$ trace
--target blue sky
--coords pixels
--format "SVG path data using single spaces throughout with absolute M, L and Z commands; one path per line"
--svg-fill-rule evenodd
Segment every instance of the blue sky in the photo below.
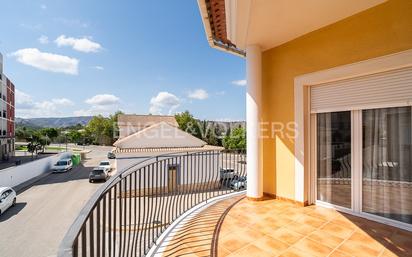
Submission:
M 106 115 L 119 109 L 127 113 L 148 114 L 168 114 L 188 110 L 200 119 L 231 120 L 245 120 L 245 60 L 209 47 L 205 35 L 196 0 L 180 0 L 176 1 L 158 0 L 142 1 L 52 0 L 48 1 L 20 0 L 21 1 L 2 1 L 0 49 L 4 59 L 4 72 L 14 83 L 18 90 L 16 100 L 16 117 L 52 117 L 96 114 L 100 113 Z

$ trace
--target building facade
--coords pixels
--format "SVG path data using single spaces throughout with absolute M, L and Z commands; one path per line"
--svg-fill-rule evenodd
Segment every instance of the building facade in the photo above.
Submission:
M 412 230 L 412 32 L 412 2 L 407 0 L 328 1 L 198 0 L 208 42 L 213 47 L 246 58 L 247 92 L 246 96 L 247 136 L 248 198 L 260 201 L 264 195 L 292 201 L 302 205 L 322 205 L 406 229 Z
M 0 96 L 0 109 L 1 113 L 0 124 L 0 161 L 7 160 L 15 155 L 15 87 L 11 80 L 3 73 L 3 57 L 0 53 L 0 81 L 1 85 Z
M 223 162 L 218 160 L 223 147 L 211 146 L 202 140 L 192 135 L 165 121 L 161 121 L 148 127 L 139 130 L 139 131 L 120 139 L 114 143 L 116 158 L 116 167 L 119 172 L 123 172 L 142 163 L 151 162 L 155 160 L 169 160 L 164 170 L 152 171 L 144 176 L 147 180 L 142 182 L 142 185 L 136 185 L 137 188 L 145 189 L 155 188 L 168 191 L 178 188 L 197 187 L 205 186 L 211 179 L 219 177 L 219 170 L 217 164 L 202 173 L 197 172 L 199 166 L 206 167 L 212 163 L 216 164 Z M 176 159 L 170 157 L 182 155 L 184 156 Z

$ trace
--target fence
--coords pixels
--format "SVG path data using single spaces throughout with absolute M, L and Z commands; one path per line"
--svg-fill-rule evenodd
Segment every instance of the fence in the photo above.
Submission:
M 193 207 L 214 197 L 230 193 L 236 190 L 244 190 L 246 186 L 246 155 L 241 152 L 230 152 L 206 151 L 174 155 L 154 157 L 134 167 L 124 170 L 107 182 L 107 186 L 98 190 L 82 211 L 66 235 L 60 247 L 58 256 L 63 257 L 126 256 L 145 256 L 165 229 L 182 214 Z
M 21 165 L 4 169 L 0 171 L 0 186 L 16 187 L 33 179 L 47 172 L 49 172 L 53 164 L 57 162 L 59 159 L 64 158 L 70 157 L 72 153 L 66 152 L 47 157 L 37 160 L 25 163 Z

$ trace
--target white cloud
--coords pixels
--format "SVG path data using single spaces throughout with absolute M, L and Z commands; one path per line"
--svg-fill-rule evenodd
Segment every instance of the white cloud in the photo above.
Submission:
M 120 99 L 116 96 L 111 94 L 98 94 L 86 100 L 85 99 L 85 103 L 90 105 L 90 107 L 89 108 L 77 110 L 72 113 L 76 116 L 87 116 L 100 115 L 107 116 L 111 114 L 113 114 L 114 110 L 118 110 L 120 109 L 118 104 Z
M 16 89 L 16 115 L 23 118 L 30 117 L 48 117 L 53 116 L 55 117 L 64 115 L 64 107 L 75 105 L 72 101 L 66 98 L 54 98 L 54 99 L 37 102 L 33 100 L 33 99 L 30 95 L 26 93 Z
M 75 103 L 70 100 L 66 98 L 56 98 L 58 99 L 53 99 L 50 101 L 54 104 L 60 105 L 63 106 L 70 106 L 75 105 L 73 104 Z
M 104 67 L 100 66 L 95 66 L 91 67 L 97 70 L 104 70 Z
M 38 38 L 38 42 L 42 44 L 48 44 L 49 42 L 49 40 L 47 36 L 43 35 Z
M 225 95 L 226 92 L 224 91 L 218 91 L 217 90 L 216 95 L 221 96 Z
M 244 80 L 237 80 L 230 82 L 233 84 L 237 86 L 246 86 L 247 84 L 247 83 L 246 79 L 242 79 Z
M 79 60 L 67 56 L 49 53 L 39 51 L 37 48 L 27 48 L 23 49 L 20 49 L 9 55 L 16 57 L 17 61 L 24 64 L 34 67 L 41 70 L 60 73 L 64 73 L 74 75 L 78 75 L 78 68 Z
M 100 106 L 117 104 L 118 103 L 120 99 L 114 95 L 110 94 L 98 94 L 100 95 L 96 95 L 86 100 L 85 103 L 92 105 L 98 105 Z
M 91 108 L 85 109 L 81 109 L 73 112 L 73 115 L 76 116 L 92 116 L 99 115 L 108 116 L 111 114 L 113 114 L 114 110 L 118 110 L 120 108 L 116 107 L 115 108 L 112 106 L 105 106 L 98 105 L 94 106 L 89 107 Z
M 172 113 L 175 109 L 179 107 L 180 103 L 180 99 L 176 96 L 175 95 L 168 92 L 158 92 L 157 96 L 151 98 L 150 103 L 150 107 L 149 112 L 152 114 L 161 114 L 165 112 L 163 111 L 167 111 L 168 114 L 172 114 Z
M 87 53 L 92 52 L 98 52 L 102 50 L 102 46 L 98 43 L 90 40 L 90 39 L 86 37 L 80 38 L 67 37 L 64 35 L 60 35 L 55 41 L 56 45 L 60 47 L 65 46 L 69 46 L 78 51 Z
M 15 95 L 16 99 L 15 100 L 17 109 L 28 109 L 32 107 L 33 107 L 33 101 L 31 96 L 17 89 L 15 89 Z
M 203 89 L 197 89 L 188 93 L 188 97 L 192 99 L 202 100 L 207 99 L 209 95 L 208 95 L 207 91 L 206 91 Z

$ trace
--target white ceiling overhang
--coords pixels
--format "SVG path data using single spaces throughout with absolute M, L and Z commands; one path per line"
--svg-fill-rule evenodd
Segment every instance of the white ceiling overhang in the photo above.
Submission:
M 226 25 L 228 39 L 235 44 L 238 49 L 245 50 L 247 45 L 258 45 L 264 50 L 272 48 L 292 40 L 308 33 L 326 26 L 387 1 L 385 0 L 225 0 Z

